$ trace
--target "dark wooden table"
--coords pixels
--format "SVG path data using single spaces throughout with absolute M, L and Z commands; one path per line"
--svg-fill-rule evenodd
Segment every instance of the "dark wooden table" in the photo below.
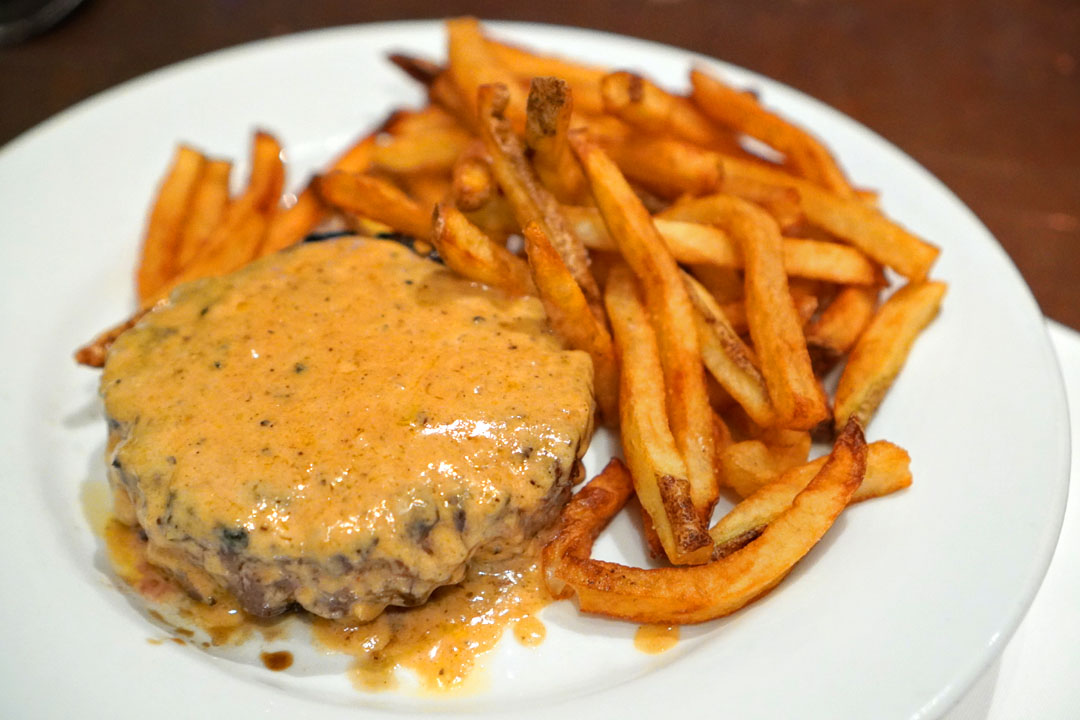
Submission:
M 67 106 L 129 78 L 191 56 L 256 39 L 326 26 L 372 21 L 463 14 L 591 27 L 660 41 L 705 53 L 768 75 L 819 98 L 879 132 L 928 167 L 973 208 L 1010 253 L 1048 315 L 1080 330 L 1080 55 L 1080 4 L 1073 0 L 760 0 L 753 2 L 694 0 L 584 0 L 542 3 L 502 1 L 442 3 L 431 0 L 321 0 L 315 3 L 292 0 L 90 0 L 51 32 L 0 51 L 0 144 Z

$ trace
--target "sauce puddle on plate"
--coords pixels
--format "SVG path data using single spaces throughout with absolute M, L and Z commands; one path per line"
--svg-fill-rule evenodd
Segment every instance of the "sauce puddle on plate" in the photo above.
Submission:
M 385 690 L 396 686 L 395 674 L 399 667 L 414 671 L 424 691 L 460 691 L 469 689 L 468 680 L 480 656 L 495 647 L 508 625 L 514 623 L 515 636 L 526 646 L 539 645 L 547 631 L 534 614 L 551 601 L 542 581 L 537 553 L 533 552 L 503 563 L 497 568 L 470 569 L 463 583 L 438 589 L 425 604 L 414 608 L 389 608 L 372 622 L 361 624 L 313 618 L 313 634 L 320 645 L 355 657 L 351 675 L 355 686 L 366 690 Z
M 547 631 L 535 614 L 552 600 L 542 581 L 537 543 L 535 548 L 495 566 L 470 568 L 463 583 L 438 589 L 425 604 L 412 608 L 391 607 L 371 622 L 334 621 L 308 615 L 314 639 L 323 648 L 354 657 L 350 675 L 355 687 L 368 691 L 396 688 L 398 668 L 414 672 L 424 692 L 467 691 L 476 683 L 472 676 L 481 657 L 495 646 L 510 625 L 519 643 L 532 648 L 542 643 Z M 103 532 L 109 560 L 116 574 L 147 602 L 149 616 L 170 627 L 177 644 L 195 643 L 192 630 L 172 622 L 166 614 L 207 633 L 213 645 L 240 645 L 258 632 L 266 642 L 281 638 L 280 621 L 258 619 L 244 612 L 232 597 L 222 592 L 213 606 L 193 599 L 173 580 L 147 559 L 147 542 L 139 529 L 110 518 Z M 262 652 L 261 660 L 269 670 L 282 671 L 293 665 L 292 652 Z
M 676 645 L 679 639 L 680 632 L 678 626 L 671 626 L 646 624 L 639 627 L 635 634 L 634 643 L 636 649 L 647 654 L 658 654 L 668 651 Z

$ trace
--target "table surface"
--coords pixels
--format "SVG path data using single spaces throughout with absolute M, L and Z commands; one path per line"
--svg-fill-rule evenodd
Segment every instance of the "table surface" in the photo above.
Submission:
M 883 0 L 763 0 L 753 3 L 707 0 L 595 0 L 573 3 L 471 2 L 443 3 L 432 0 L 329 0 L 315 3 L 275 0 L 89 0 L 51 32 L 0 51 L 0 144 L 85 97 L 151 70 L 199 54 L 261 38 L 334 25 L 459 14 L 590 27 L 654 40 L 698 51 L 757 71 L 811 94 L 870 127 L 912 155 L 953 189 L 979 216 L 1012 256 L 1048 316 L 1080 330 L 1080 76 L 1080 5 L 1073 0 Z

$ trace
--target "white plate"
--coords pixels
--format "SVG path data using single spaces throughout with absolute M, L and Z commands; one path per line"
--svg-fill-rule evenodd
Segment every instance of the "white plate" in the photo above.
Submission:
M 679 88 L 693 60 L 714 65 L 729 78 L 761 89 L 766 103 L 790 114 L 826 139 L 857 183 L 883 190 L 886 212 L 944 248 L 934 274 L 952 284 L 943 312 L 922 338 L 868 434 L 900 443 L 911 451 L 916 484 L 900 496 L 855 506 L 777 590 L 731 618 L 690 629 L 675 650 L 656 657 L 633 649 L 631 625 L 582 617 L 566 602 L 545 611 L 549 639 L 535 651 L 504 641 L 488 664 L 488 690 L 462 699 L 362 694 L 351 689 L 342 675 L 302 662 L 294 673 L 280 673 L 184 647 L 146 643 L 160 634 L 110 581 L 80 497 L 102 480 L 103 419 L 95 396 L 97 373 L 73 365 L 72 348 L 132 308 L 131 275 L 144 212 L 178 138 L 214 153 L 242 159 L 255 125 L 278 132 L 289 156 L 293 184 L 397 105 L 421 102 L 421 92 L 383 59 L 391 48 L 441 56 L 444 41 L 439 24 L 426 22 L 351 27 L 272 40 L 189 61 L 106 92 L 34 129 L 0 152 L 0 290 L 6 370 L 0 383 L 0 440 L 4 465 L 4 501 L 0 508 L 0 573 L 5 587 L 0 631 L 0 714 L 9 717 L 133 717 L 244 717 L 260 714 L 353 718 L 358 708 L 408 717 L 439 706 L 456 712 L 503 711 L 516 716 L 665 717 L 672 709 L 723 712 L 739 718 L 923 718 L 942 714 L 1004 645 L 1033 597 L 1051 555 L 1064 508 L 1068 463 L 1067 413 L 1061 381 L 1037 306 L 1017 272 L 984 227 L 945 187 L 897 149 L 853 121 L 797 92 L 742 70 L 671 48 L 599 33 L 542 26 L 494 24 L 499 33 L 524 43 L 612 66 L 636 68 Z M 639 552 L 626 523 L 601 550 L 607 556 Z

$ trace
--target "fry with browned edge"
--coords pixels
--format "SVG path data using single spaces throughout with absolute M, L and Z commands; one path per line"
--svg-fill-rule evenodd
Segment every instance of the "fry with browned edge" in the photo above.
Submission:
M 623 257 L 643 286 L 647 306 L 657 331 L 665 384 L 669 423 L 686 466 L 695 506 L 703 518 L 708 516 L 718 495 L 715 471 L 715 450 L 712 432 L 712 416 L 694 319 L 695 313 L 678 267 L 652 222 L 651 217 L 612 160 L 580 130 L 570 132 L 571 145 L 582 164 L 592 192 L 610 234 L 616 241 Z
M 784 511 L 775 517 L 755 539 L 715 561 L 700 566 L 652 569 L 635 568 L 588 558 L 595 538 L 629 497 L 632 483 L 623 465 L 615 460 L 571 501 L 562 517 L 557 536 L 543 551 L 543 568 L 549 589 L 557 598 L 576 594 L 580 610 L 643 623 L 684 624 L 702 622 L 733 613 L 774 587 L 826 533 L 859 486 L 865 473 L 867 449 L 858 423 L 853 422 L 844 428 L 824 466 Z
M 624 264 L 612 268 L 605 291 L 605 302 L 614 333 L 620 368 L 619 408 L 621 442 L 641 505 L 650 518 L 667 556 L 675 565 L 705 562 L 711 551 L 704 516 L 697 511 L 691 499 L 686 465 L 669 427 L 664 388 L 665 383 L 655 332 L 637 290 L 634 277 Z
M 581 289 L 548 239 L 539 223 L 531 222 L 523 230 L 529 267 L 552 329 L 572 348 L 587 352 L 593 361 L 594 371 L 594 389 L 602 415 L 612 426 L 617 422 L 618 406 L 618 368 L 611 336 L 603 322 L 593 314 Z

